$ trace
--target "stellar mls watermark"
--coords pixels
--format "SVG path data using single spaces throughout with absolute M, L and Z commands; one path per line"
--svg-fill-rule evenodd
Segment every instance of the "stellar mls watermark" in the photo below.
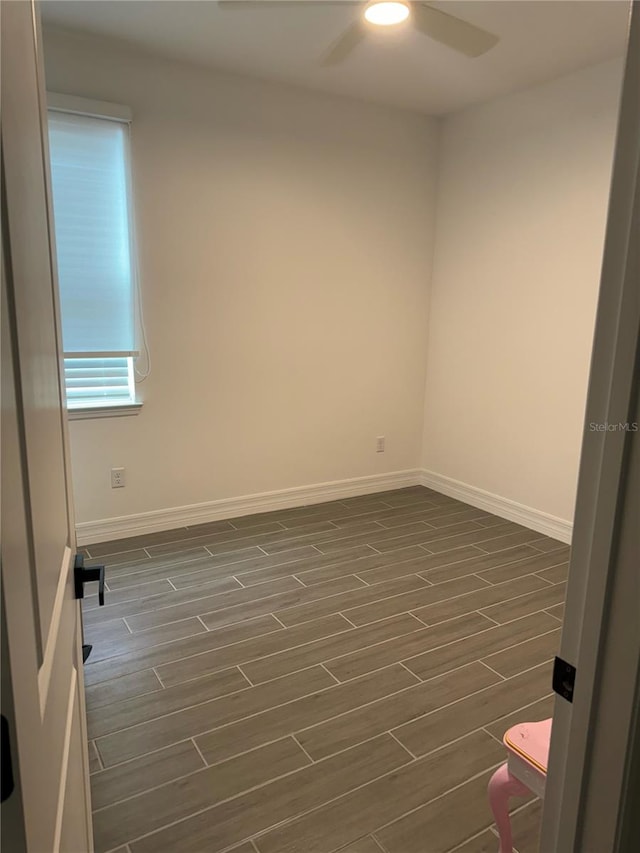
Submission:
M 594 432 L 638 432 L 639 428 L 639 424 L 636 422 L 617 422 L 617 423 L 601 422 L 603 423 L 589 422 L 589 431 Z

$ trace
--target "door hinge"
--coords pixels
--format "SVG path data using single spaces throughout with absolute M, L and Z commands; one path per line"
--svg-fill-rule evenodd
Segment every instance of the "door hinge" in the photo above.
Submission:
M 574 691 L 576 674 L 576 668 L 560 658 L 556 656 L 554 662 L 552 682 L 552 688 L 554 692 L 572 704 Z

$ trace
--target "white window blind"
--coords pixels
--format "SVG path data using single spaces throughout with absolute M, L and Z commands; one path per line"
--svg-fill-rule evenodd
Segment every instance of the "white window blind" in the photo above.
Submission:
M 128 123 L 117 120 L 50 110 L 48 117 L 55 231 L 61 308 L 65 375 L 69 408 L 133 401 L 135 397 L 132 362 L 135 351 L 135 281 L 129 201 Z
M 120 357 L 100 358 L 92 357 L 90 358 L 64 358 L 64 369 L 67 398 L 67 404 L 70 409 L 86 407 L 88 405 L 98 406 L 116 403 L 131 403 L 135 401 L 135 388 L 132 357 Z

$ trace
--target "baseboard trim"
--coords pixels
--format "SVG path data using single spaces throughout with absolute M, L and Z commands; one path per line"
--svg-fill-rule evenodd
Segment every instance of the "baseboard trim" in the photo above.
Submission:
M 413 469 L 385 474 L 364 476 L 336 481 L 190 505 L 118 517 L 78 523 L 76 527 L 78 546 L 157 532 L 235 517 L 280 509 L 292 508 L 344 498 L 391 490 L 420 484 L 421 471 Z
M 457 480 L 423 469 L 420 476 L 420 484 L 435 491 L 460 500 L 478 508 L 486 510 L 508 520 L 516 522 L 544 534 L 569 544 L 572 536 L 572 523 L 566 520 L 546 513 Z
M 572 526 L 570 522 L 454 479 L 423 469 L 412 469 L 386 474 L 365 476 L 226 499 L 76 524 L 78 546 L 157 532 L 240 516 L 325 502 L 417 485 L 421 485 L 485 510 L 567 543 L 571 542 Z

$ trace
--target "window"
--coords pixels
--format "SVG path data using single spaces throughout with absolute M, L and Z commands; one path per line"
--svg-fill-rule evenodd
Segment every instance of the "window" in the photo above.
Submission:
M 79 100 L 52 96 L 49 111 L 49 133 L 55 233 L 61 310 L 65 384 L 68 410 L 110 408 L 136 405 L 133 363 L 136 356 L 136 269 L 130 198 L 128 135 L 129 125 L 124 108 L 115 108 L 116 115 L 83 114 L 77 107 Z M 64 108 L 70 102 L 75 109 Z

